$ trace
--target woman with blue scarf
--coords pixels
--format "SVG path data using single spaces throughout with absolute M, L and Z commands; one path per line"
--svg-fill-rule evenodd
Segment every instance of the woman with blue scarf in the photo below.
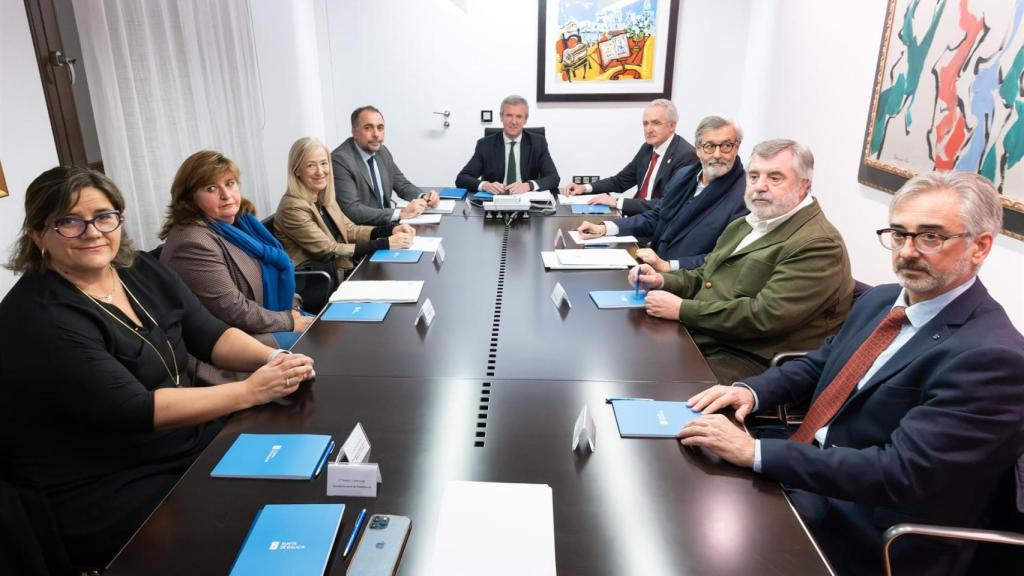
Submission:
M 302 313 L 299 307 L 301 300 L 295 295 L 294 270 L 291 260 L 278 241 L 255 216 L 252 203 L 240 195 L 239 169 L 233 161 L 216 151 L 206 150 L 193 154 L 182 163 L 171 186 L 171 201 L 160 238 L 166 241 L 159 259 L 175 270 L 212 314 L 228 324 L 247 332 L 268 345 L 287 349 L 311 323 L 313 318 Z

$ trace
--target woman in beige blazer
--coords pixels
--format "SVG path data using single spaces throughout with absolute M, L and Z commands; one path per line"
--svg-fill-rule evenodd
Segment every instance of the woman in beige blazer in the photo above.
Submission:
M 305 137 L 296 141 L 290 149 L 288 161 L 288 188 L 281 200 L 274 221 L 274 232 L 297 267 L 312 263 L 323 263 L 333 260 L 340 282 L 363 256 L 379 249 L 397 249 L 410 247 L 415 234 L 415 229 L 406 224 L 391 223 L 378 226 L 356 225 L 342 212 L 336 202 L 329 150 L 316 139 Z
M 311 323 L 312 317 L 302 314 L 294 285 L 294 268 L 280 244 L 255 217 L 252 203 L 240 195 L 239 169 L 233 161 L 216 151 L 206 150 L 193 154 L 183 162 L 176 175 L 171 190 L 172 197 L 160 238 L 166 241 L 159 259 L 175 270 L 211 313 L 228 324 L 245 331 L 272 347 L 288 348 Z

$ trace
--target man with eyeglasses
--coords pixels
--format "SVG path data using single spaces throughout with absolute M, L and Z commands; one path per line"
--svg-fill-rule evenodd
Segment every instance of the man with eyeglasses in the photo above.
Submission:
M 661 273 L 646 263 L 629 272 L 630 285 L 640 284 L 649 290 L 644 303 L 648 315 L 683 323 L 720 382 L 730 383 L 764 371 L 775 352 L 814 349 L 840 328 L 851 305 L 854 283 L 844 242 L 810 193 L 815 158 L 807 147 L 792 140 L 768 140 L 754 147 L 747 170 L 745 201 L 750 214 L 729 224 L 718 238 L 717 242 L 700 268 Z
M 708 116 L 700 121 L 695 131 L 699 163 L 677 170 L 665 187 L 663 199 L 650 210 L 630 217 L 597 223 L 585 222 L 577 229 L 587 239 L 605 236 L 633 235 L 649 240 L 648 247 L 639 249 L 636 257 L 661 272 L 701 266 L 707 253 L 711 251 L 721 233 L 729 223 L 748 213 L 744 202 L 745 170 L 737 158 L 743 132 L 735 122 L 718 116 Z
M 698 158 L 692 145 L 676 133 L 678 113 L 674 104 L 668 99 L 656 99 L 645 108 L 642 118 L 645 142 L 640 148 L 632 161 L 617 174 L 590 184 L 570 184 L 565 190 L 566 195 L 597 194 L 588 200 L 588 204 L 603 204 L 619 210 L 626 216 L 642 213 L 656 206 L 674 172 L 683 167 L 697 164 Z M 633 197 L 624 196 L 612 197 L 609 192 L 621 193 L 637 186 L 637 191 Z
M 680 430 L 683 445 L 703 447 L 731 462 L 783 483 L 794 505 L 839 574 L 881 574 L 881 534 L 893 525 L 905 522 L 967 527 L 983 523 L 1000 479 L 1011 476 L 1024 449 L 1024 338 L 1013 326 L 1002 307 L 988 293 L 977 275 L 1003 225 L 1000 197 L 989 181 L 975 173 L 932 172 L 910 179 L 892 199 L 888 227 L 877 231 L 882 246 L 889 251 L 898 284 L 878 286 L 860 297 L 840 332 L 813 353 L 731 386 L 714 386 L 690 398 L 690 405 L 705 414 Z M 974 547 L 949 539 L 911 537 L 896 540 L 890 549 L 895 574 L 963 574 Z M 740 423 L 749 414 L 809 397 L 812 404 L 801 426 L 787 439 L 754 439 L 717 412 L 731 407 Z

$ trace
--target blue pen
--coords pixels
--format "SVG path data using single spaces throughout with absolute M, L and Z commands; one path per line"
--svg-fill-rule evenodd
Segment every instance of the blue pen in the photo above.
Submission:
M 635 296 L 639 296 L 640 290 L 640 277 L 641 269 L 638 265 L 637 269 L 637 273 L 635 291 Z
M 347 542 L 343 552 L 343 559 L 347 558 L 347 557 L 350 552 L 358 534 L 365 520 L 367 511 L 364 507 L 358 516 L 351 534 Z

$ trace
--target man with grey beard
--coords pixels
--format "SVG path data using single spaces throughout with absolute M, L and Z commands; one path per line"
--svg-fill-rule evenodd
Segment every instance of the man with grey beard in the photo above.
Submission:
M 882 574 L 881 534 L 897 522 L 966 527 L 983 525 L 994 505 L 1009 513 L 1011 504 L 995 498 L 1000 480 L 1024 477 L 1024 393 L 1024 337 L 1013 326 L 1002 307 L 988 293 L 977 275 L 1002 227 L 1002 207 L 998 193 L 986 178 L 969 172 L 931 172 L 910 179 L 891 200 L 888 226 L 876 231 L 882 246 L 889 252 L 898 284 L 881 285 L 861 295 L 840 332 L 811 354 L 730 386 L 714 386 L 692 397 L 689 405 L 704 414 L 678 432 L 684 446 L 699 446 L 784 485 L 792 502 L 839 575 Z M 954 575 L 966 572 L 974 547 L 961 541 L 911 537 L 895 540 L 890 549 L 893 574 Z M 740 423 L 748 414 L 811 398 L 811 406 L 800 427 L 786 439 L 753 438 L 717 412 L 731 407 Z M 1017 481 L 1017 503 L 1024 493 Z
M 648 263 L 629 272 L 630 285 L 640 284 L 649 290 L 644 303 L 648 315 L 683 322 L 720 382 L 728 384 L 764 371 L 775 352 L 814 349 L 839 329 L 851 305 L 854 285 L 844 241 L 810 194 L 814 157 L 808 148 L 792 140 L 769 140 L 755 146 L 747 171 L 745 202 L 751 213 L 728 224 L 701 268 L 660 273 Z
M 659 271 L 666 272 L 683 268 L 696 268 L 703 264 L 706 254 L 711 251 L 723 229 L 732 221 L 748 213 L 743 198 L 746 173 L 737 158 L 743 130 L 735 123 L 719 116 L 709 116 L 700 121 L 695 132 L 696 150 L 700 163 L 677 169 L 667 184 L 662 198 L 652 209 L 629 217 L 601 223 L 584 222 L 577 229 L 585 239 L 619 235 L 634 235 L 649 240 L 649 247 L 638 250 L 636 256 Z

